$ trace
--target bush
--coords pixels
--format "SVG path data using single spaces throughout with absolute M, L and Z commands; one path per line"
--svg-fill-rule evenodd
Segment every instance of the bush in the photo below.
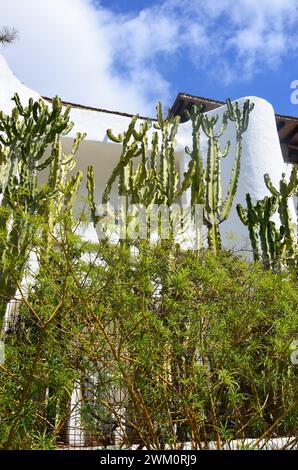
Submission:
M 113 444 L 117 435 L 125 447 L 137 443 L 148 448 L 162 448 L 167 444 L 176 449 L 190 439 L 196 449 L 211 441 L 216 441 L 219 447 L 232 439 L 248 437 L 259 438 L 294 434 L 297 421 L 297 370 L 290 360 L 290 344 L 297 336 L 297 281 L 288 274 L 275 274 L 256 264 L 249 264 L 224 251 L 219 254 L 185 252 L 165 242 L 152 246 L 145 242 L 138 245 L 133 256 L 129 251 L 102 242 L 97 252 L 91 246 L 87 257 L 86 246 L 76 238 L 66 237 L 43 265 L 27 300 L 22 302 L 18 323 L 8 335 L 5 365 L 0 370 L 2 387 L 0 396 L 1 442 L 5 448 L 29 448 L 36 445 L 36 436 L 45 436 L 53 446 L 53 438 L 58 445 L 66 440 L 65 428 L 71 412 L 70 396 L 75 383 L 80 392 L 79 413 L 82 427 L 86 432 L 85 443 L 101 445 Z

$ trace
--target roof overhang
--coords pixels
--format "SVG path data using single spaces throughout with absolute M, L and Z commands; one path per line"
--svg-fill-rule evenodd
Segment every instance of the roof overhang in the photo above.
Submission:
M 278 133 L 281 145 L 283 156 L 286 163 L 298 163 L 298 117 L 294 117 L 275 114 Z M 206 98 L 198 96 L 194 96 L 186 93 L 179 93 L 176 98 L 174 103 L 171 108 L 171 112 L 174 116 L 179 115 L 182 123 L 187 121 L 185 114 L 186 110 L 190 110 L 193 105 L 201 106 L 204 113 L 218 108 L 224 105 L 225 103 L 221 101 Z

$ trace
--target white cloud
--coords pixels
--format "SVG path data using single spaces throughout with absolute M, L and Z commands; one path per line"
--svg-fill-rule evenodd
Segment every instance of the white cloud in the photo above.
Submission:
M 171 89 L 172 79 L 165 71 L 166 62 L 192 61 L 196 75 L 201 69 L 227 83 L 239 76 L 249 78 L 268 67 L 277 67 L 289 52 L 297 52 L 298 44 L 293 40 L 298 21 L 297 0 L 165 0 L 154 6 L 148 1 L 148 7 L 133 14 L 117 14 L 91 0 L 0 0 L 1 24 L 18 28 L 21 40 L 11 47 L 4 50 L 4 54 L 18 77 L 30 87 L 45 95 L 59 94 L 63 99 L 111 109 L 150 114 L 153 110 L 153 102 L 162 98 L 168 105 L 174 97 Z
M 190 54 L 198 68 L 205 67 L 211 74 L 221 76 L 220 71 L 229 69 L 229 76 L 227 82 L 238 78 L 240 73 L 242 79 L 248 79 L 268 67 L 270 68 L 278 66 L 289 51 L 298 51 L 298 44 L 295 40 L 298 23 L 298 0 L 220 0 L 168 0 L 163 4 L 168 12 L 176 11 L 176 15 L 185 26 L 186 32 L 183 38 L 184 42 L 183 47 L 188 48 Z M 192 43 L 193 37 L 198 38 Z M 200 42 L 205 46 L 201 47 Z
M 113 23 L 116 28 L 117 18 L 105 9 L 95 9 L 90 0 L 21 0 L 0 0 L 1 24 L 15 27 L 19 32 L 20 40 L 10 47 L 2 51 L 12 69 L 20 80 L 43 95 L 51 96 L 57 94 L 63 99 L 110 109 L 144 113 L 150 111 L 151 104 L 148 100 L 146 90 L 142 91 L 141 86 L 135 78 L 128 75 L 124 77 L 114 72 L 115 58 L 115 45 L 111 40 L 109 29 Z M 167 83 L 155 72 L 158 91 L 161 95 L 167 91 Z M 142 83 L 149 79 L 143 74 Z

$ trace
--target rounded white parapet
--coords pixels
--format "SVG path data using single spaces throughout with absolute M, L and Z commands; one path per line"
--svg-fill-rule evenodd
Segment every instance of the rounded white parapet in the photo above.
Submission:
M 21 101 L 24 105 L 28 103 L 29 98 L 36 100 L 40 99 L 40 95 L 34 91 L 28 88 L 19 81 L 13 73 L 2 55 L 0 55 L 0 110 L 6 113 L 10 113 L 12 109 L 15 105 L 12 99 L 15 93 L 19 94 Z
M 107 142 L 106 130 L 111 127 L 116 134 L 126 130 L 131 120 L 130 116 L 124 116 L 119 113 L 107 112 L 88 109 L 79 106 L 72 106 L 70 115 L 71 119 L 74 123 L 74 127 L 68 135 L 67 138 L 74 138 L 77 132 L 85 132 L 87 135 L 86 140 L 96 142 Z M 27 105 L 29 98 L 33 98 L 35 101 L 40 99 L 41 97 L 37 92 L 27 87 L 17 78 L 9 67 L 4 57 L 0 53 L 0 110 L 9 114 L 15 105 L 11 98 L 18 92 L 22 105 Z M 46 101 L 49 105 L 50 103 Z

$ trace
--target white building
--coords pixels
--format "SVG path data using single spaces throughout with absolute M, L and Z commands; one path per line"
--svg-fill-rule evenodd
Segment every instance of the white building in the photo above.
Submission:
M 241 202 L 245 207 L 245 195 L 249 192 L 254 200 L 260 199 L 268 194 L 263 178 L 264 173 L 269 173 L 274 184 L 278 185 L 282 172 L 289 173 L 290 167 L 289 163 L 298 162 L 298 118 L 275 115 L 271 104 L 261 98 L 248 97 L 256 105 L 250 116 L 249 128 L 244 135 L 240 178 L 236 197 L 230 217 L 221 227 L 222 236 L 225 246 L 239 250 L 249 247 L 247 230 L 240 221 L 235 209 L 236 203 Z M 77 131 L 86 132 L 87 136 L 81 145 L 77 157 L 78 163 L 76 169 L 81 169 L 86 176 L 87 165 L 94 165 L 96 185 L 99 190 L 97 194 L 97 202 L 100 203 L 100 194 L 119 158 L 121 147 L 109 140 L 106 134 L 106 129 L 111 128 L 115 134 L 120 133 L 127 129 L 132 116 L 128 114 L 93 108 L 71 103 L 64 103 L 71 105 L 71 118 L 76 125 L 65 139 L 64 145 L 69 148 L 72 140 Z M 192 104 L 201 104 L 208 115 L 217 114 L 222 115 L 225 109 L 224 103 L 180 93 L 173 104 L 172 111 L 174 115 L 180 114 L 182 122 L 180 126 L 177 141 L 176 161 L 177 167 L 182 175 L 187 163 L 187 157 L 184 150 L 186 145 L 191 145 L 191 122 L 184 122 L 184 109 L 189 109 Z M 29 89 L 16 78 L 3 57 L 0 55 L 0 109 L 6 113 L 10 112 L 14 103 L 10 100 L 16 91 L 19 95 L 22 102 L 26 103 L 30 96 L 36 100 L 40 98 L 38 92 Z M 228 183 L 233 161 L 233 147 L 230 155 L 223 163 L 223 184 Z M 233 143 L 233 129 L 228 127 L 224 140 L 231 138 Z M 90 225 L 87 232 L 89 238 L 96 236 Z M 294 219 L 296 217 L 294 203 L 291 207 Z M 247 97 L 237 99 L 241 103 L 248 98 Z M 48 97 L 43 99 L 50 101 Z
M 240 203 L 245 206 L 245 193 L 250 193 L 253 199 L 257 200 L 262 198 L 269 193 L 264 183 L 263 174 L 269 173 L 274 184 L 278 185 L 282 173 L 289 173 L 291 167 L 290 163 L 298 163 L 298 118 L 276 115 L 270 103 L 260 98 L 254 97 L 249 98 L 255 105 L 250 117 L 250 123 L 247 131 L 244 135 L 241 168 L 237 194 L 230 217 L 221 227 L 221 233 L 225 246 L 237 250 L 249 249 L 250 245 L 247 229 L 240 221 L 235 209 L 236 203 Z M 77 156 L 77 165 L 76 170 L 81 169 L 86 176 L 88 165 L 93 165 L 95 174 L 95 180 L 98 191 L 96 200 L 100 204 L 100 193 L 103 189 L 120 156 L 121 147 L 108 139 L 106 131 L 109 127 L 116 134 L 121 133 L 127 129 L 132 116 L 128 114 L 93 108 L 71 103 L 63 103 L 71 106 L 71 118 L 75 125 L 69 135 L 63 138 L 65 147 L 69 149 L 77 132 L 86 132 L 87 136 L 80 146 Z M 222 115 L 225 109 L 224 103 L 179 93 L 172 107 L 172 114 L 181 116 L 182 123 L 177 136 L 176 165 L 181 174 L 186 170 L 188 159 L 184 149 L 186 145 L 191 146 L 191 122 L 184 122 L 184 110 L 190 108 L 193 103 L 203 105 L 204 111 L 210 115 L 217 114 Z M 38 92 L 29 89 L 16 78 L 3 57 L 0 55 L 0 110 L 9 113 L 15 104 L 10 100 L 17 91 L 24 105 L 30 97 L 36 100 L 41 98 Z M 77 423 L 78 415 L 73 415 L 69 424 L 74 445 L 82 440 L 82 433 Z M 224 186 L 229 182 L 233 158 L 233 147 L 230 156 L 224 162 L 222 170 Z M 87 237 L 96 240 L 96 234 L 91 222 L 84 232 Z M 235 129 L 230 125 L 223 140 L 233 140 Z M 296 219 L 294 201 L 290 201 L 293 219 Z M 77 388 L 72 396 L 72 401 L 77 402 Z M 239 98 L 238 102 L 244 102 L 247 97 Z M 48 102 L 50 98 L 43 98 Z M 85 190 L 84 184 L 81 190 Z

